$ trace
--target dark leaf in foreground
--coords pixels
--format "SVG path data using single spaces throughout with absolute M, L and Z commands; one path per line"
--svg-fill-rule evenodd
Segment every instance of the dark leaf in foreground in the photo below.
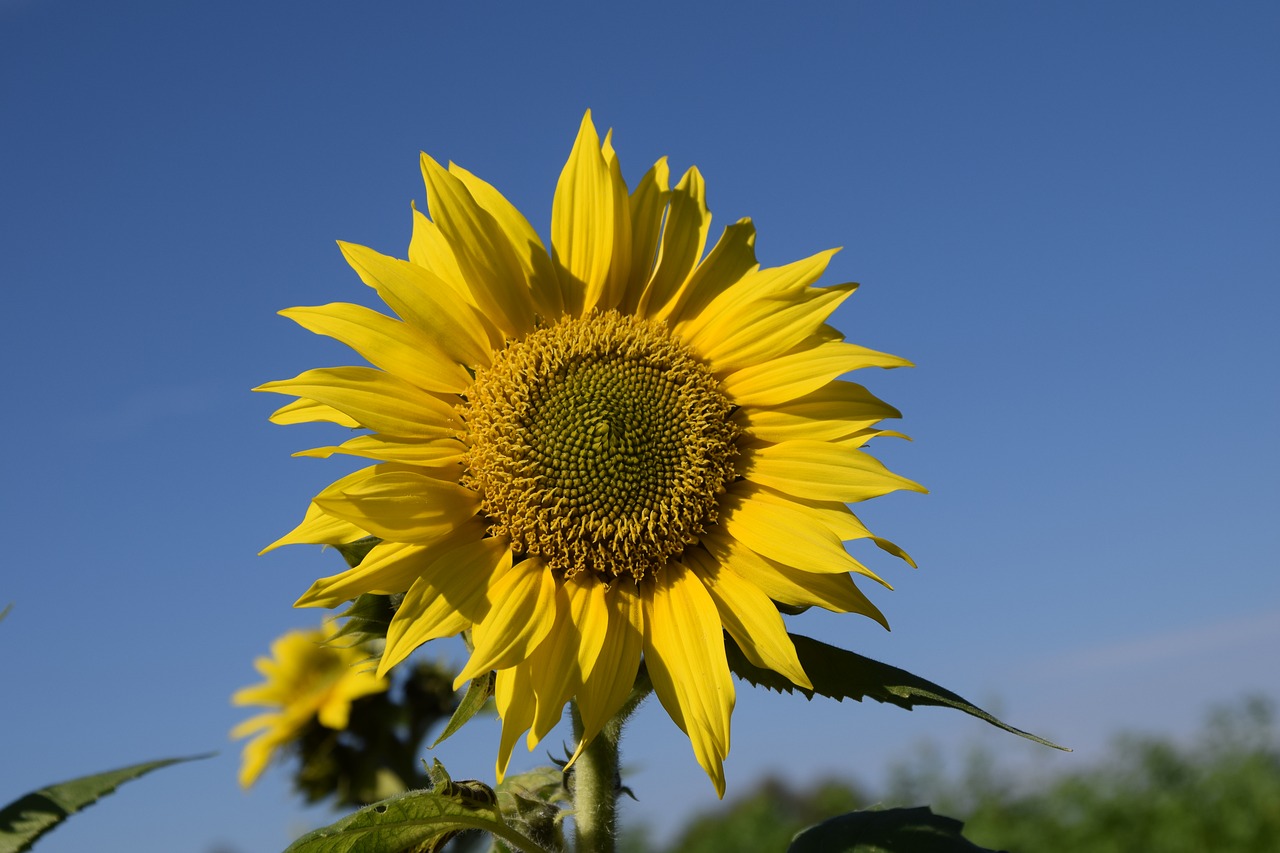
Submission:
M 209 757 L 203 755 L 147 762 L 54 784 L 25 795 L 0 810 L 0 853 L 20 853 L 30 849 L 35 841 L 70 816 L 116 790 L 118 786 L 160 768 L 174 764 Z
M 852 812 L 820 823 L 797 834 L 786 853 L 995 853 L 965 840 L 961 833 L 963 825 L 960 821 L 935 814 L 927 807 Z
M 910 710 L 916 706 L 931 706 L 947 707 L 962 711 L 999 728 L 1041 744 L 1065 751 L 1069 750 L 1042 738 L 1008 725 L 955 693 L 904 670 L 804 636 L 791 634 L 800 662 L 813 685 L 813 690 L 802 688 L 772 670 L 758 667 L 748 661 L 738 646 L 726 634 L 726 650 L 730 668 L 739 677 L 753 684 L 782 692 L 801 692 L 809 698 L 816 694 L 840 700 L 847 698 L 860 702 L 864 697 Z

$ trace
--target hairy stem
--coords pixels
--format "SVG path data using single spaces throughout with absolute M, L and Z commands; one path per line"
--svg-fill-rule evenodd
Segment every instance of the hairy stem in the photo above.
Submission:
M 614 853 L 616 838 L 616 823 L 619 770 L 619 743 L 621 724 L 614 718 L 604 729 L 581 753 L 573 769 L 573 791 L 576 834 L 575 853 Z M 582 737 L 581 718 L 575 703 L 573 710 L 574 735 Z
M 621 708 L 605 725 L 602 730 L 582 752 L 573 767 L 573 790 L 575 830 L 575 853 L 615 853 L 617 837 L 617 801 L 621 791 L 619 746 L 623 727 L 627 719 L 652 689 L 643 667 L 631 695 Z M 583 736 L 583 725 L 576 701 L 571 706 L 575 738 Z

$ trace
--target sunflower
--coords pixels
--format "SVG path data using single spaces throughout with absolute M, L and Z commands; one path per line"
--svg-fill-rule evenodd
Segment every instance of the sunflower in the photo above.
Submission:
M 238 739 L 258 733 L 244 748 L 239 781 L 247 789 L 256 781 L 273 755 L 298 737 L 313 720 L 330 729 L 342 730 L 347 727 L 352 702 L 360 697 L 385 691 L 389 687 L 388 681 L 357 665 L 367 661 L 367 653 L 358 648 L 325 644 L 335 635 L 336 625 L 327 619 L 322 628 L 291 631 L 276 639 L 271 645 L 271 657 L 262 656 L 255 660 L 255 667 L 266 681 L 241 689 L 232 696 L 232 704 L 277 707 L 278 711 L 260 714 L 242 722 L 232 730 L 231 736 Z
M 496 189 L 468 171 L 421 156 L 430 216 L 415 209 L 408 261 L 340 242 L 346 261 L 400 319 L 345 302 L 281 311 L 306 329 L 347 344 L 372 365 L 311 370 L 258 388 L 299 398 L 272 414 L 276 423 L 327 421 L 368 431 L 341 444 L 300 452 L 304 456 L 353 455 L 378 462 L 334 482 L 314 498 L 301 524 L 276 543 L 344 543 L 371 536 L 381 540 L 356 568 L 317 581 L 296 605 L 333 607 L 364 593 L 405 593 L 387 634 L 380 675 L 430 640 L 468 632 L 472 653 L 456 684 L 496 670 L 495 697 L 502 724 L 496 776 L 503 778 L 515 741 L 527 730 L 530 750 L 557 724 L 568 701 L 577 701 L 586 745 L 626 701 L 643 663 L 655 692 L 722 796 L 735 692 L 726 658 L 725 631 L 751 661 L 810 687 L 778 610 L 813 606 L 885 619 L 853 583 L 851 572 L 884 583 L 845 549 L 844 540 L 865 539 L 910 562 L 897 546 L 870 533 L 846 504 L 920 485 L 892 473 L 862 450 L 881 420 L 899 414 L 860 385 L 836 378 L 857 368 L 908 366 L 906 360 L 849 343 L 825 321 L 857 285 L 814 286 L 835 250 L 776 268 L 761 268 L 754 255 L 755 229 L 747 218 L 729 226 L 704 258 L 710 221 L 702 175 L 692 167 L 672 189 L 664 157 L 628 192 L 609 133 L 601 143 L 588 111 L 555 189 L 550 254 L 527 220 Z

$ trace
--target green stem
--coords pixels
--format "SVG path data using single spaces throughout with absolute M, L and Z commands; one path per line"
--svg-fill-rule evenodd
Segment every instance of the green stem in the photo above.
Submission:
M 575 834 L 575 853 L 615 853 L 617 834 L 617 801 L 621 790 L 619 748 L 624 723 L 652 689 L 643 667 L 630 697 L 579 756 L 573 768 L 573 787 Z M 575 739 L 583 736 L 583 726 L 577 703 L 571 705 Z
M 576 844 L 574 853 L 615 853 L 619 760 L 619 739 L 622 727 L 611 720 L 600 734 L 583 750 L 573 768 L 573 789 Z M 581 718 L 575 702 L 572 711 L 575 735 L 580 738 L 583 732 Z

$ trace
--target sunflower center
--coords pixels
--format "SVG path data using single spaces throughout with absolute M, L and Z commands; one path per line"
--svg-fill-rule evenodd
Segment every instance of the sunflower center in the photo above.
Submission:
M 491 535 L 509 537 L 516 552 L 538 556 L 569 576 L 586 569 L 608 580 L 626 573 L 639 579 L 660 568 L 715 521 L 718 496 L 732 477 L 737 431 L 729 419 L 733 408 L 709 370 L 667 332 L 663 324 L 613 312 L 564 319 L 507 345 L 488 369 L 478 371 L 462 412 L 471 441 L 463 482 L 483 495 L 481 510 L 489 518 Z

